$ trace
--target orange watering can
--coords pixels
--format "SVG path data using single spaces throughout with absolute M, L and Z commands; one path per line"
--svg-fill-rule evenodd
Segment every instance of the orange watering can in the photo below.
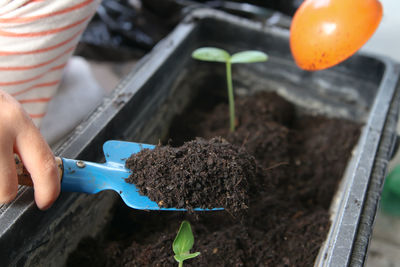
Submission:
M 366 43 L 376 30 L 382 18 L 382 4 L 377 0 L 305 0 L 296 12 L 293 18 L 290 31 L 290 45 L 293 57 L 298 66 L 303 69 L 312 71 L 325 69 L 333 66 L 343 61 L 352 55 Z

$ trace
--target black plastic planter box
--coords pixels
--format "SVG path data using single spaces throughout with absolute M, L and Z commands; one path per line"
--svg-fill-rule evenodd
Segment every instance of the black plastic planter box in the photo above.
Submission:
M 308 112 L 349 119 L 364 124 L 360 139 L 350 161 L 332 206 L 332 224 L 327 238 L 321 249 L 315 266 L 363 266 L 387 166 L 395 142 L 399 105 L 399 66 L 386 58 L 369 55 L 357 54 L 342 64 L 329 70 L 311 73 L 300 70 L 293 62 L 289 48 L 287 30 L 253 22 L 213 10 L 197 10 L 183 21 L 169 36 L 157 45 L 119 85 L 115 90 L 56 150 L 56 154 L 64 157 L 98 161 L 102 160 L 102 144 L 108 139 L 130 140 L 146 143 L 156 143 L 166 135 L 173 116 L 182 111 L 211 70 L 200 66 L 190 56 L 194 49 L 207 45 L 217 46 L 235 52 L 247 49 L 257 49 L 269 53 L 268 63 L 243 65 L 234 72 L 236 93 L 243 93 L 248 87 L 255 91 L 269 88 L 297 105 L 300 112 Z M 0 207 L 0 266 L 63 266 L 68 255 L 84 236 L 98 234 L 109 218 L 111 209 L 118 195 L 113 192 L 105 192 L 95 195 L 64 193 L 50 210 L 45 212 L 38 211 L 33 201 L 33 192 L 31 188 L 21 187 L 16 201 Z M 224 87 L 224 69 L 221 65 L 220 82 Z

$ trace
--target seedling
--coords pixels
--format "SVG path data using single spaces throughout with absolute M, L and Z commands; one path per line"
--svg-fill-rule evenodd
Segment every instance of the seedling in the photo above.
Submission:
M 213 47 L 204 47 L 196 49 L 192 54 L 192 57 L 198 60 L 214 62 L 224 62 L 226 65 L 226 74 L 228 93 L 229 104 L 230 122 L 230 130 L 233 132 L 235 129 L 235 111 L 234 96 L 232 82 L 231 64 L 240 63 L 246 63 L 263 62 L 268 59 L 268 55 L 260 51 L 252 50 L 239 52 L 231 55 L 226 51 L 222 49 Z
M 194 237 L 191 228 L 190 223 L 187 221 L 182 221 L 181 225 L 173 243 L 173 250 L 175 254 L 174 256 L 175 260 L 179 263 L 179 267 L 183 267 L 183 261 L 189 259 L 196 257 L 201 254 L 199 253 L 201 252 L 190 253 L 191 248 L 192 249 L 194 242 Z

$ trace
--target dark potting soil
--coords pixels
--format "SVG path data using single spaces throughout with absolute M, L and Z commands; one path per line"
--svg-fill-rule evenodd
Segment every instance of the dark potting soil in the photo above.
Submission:
M 198 212 L 192 214 L 185 212 L 150 212 L 133 210 L 122 204 L 117 207 L 113 218 L 103 235 L 96 239 L 88 238 L 82 241 L 77 249 L 69 257 L 67 266 L 178 266 L 173 257 L 172 243 L 182 220 L 190 220 L 195 238 L 195 243 L 191 252 L 198 251 L 202 254 L 196 258 L 185 261 L 184 266 L 312 266 L 329 229 L 329 207 L 339 181 L 343 174 L 348 160 L 359 136 L 360 125 L 348 121 L 316 116 L 298 115 L 292 105 L 275 94 L 269 93 L 262 93 L 249 97 L 236 99 L 237 129 L 233 134 L 229 132 L 228 106 L 223 102 L 207 112 L 201 112 L 201 107 L 193 106 L 181 116 L 176 119 L 171 129 L 171 138 L 174 144 L 182 145 L 184 141 L 192 140 L 194 136 L 186 133 L 193 133 L 207 139 L 217 136 L 222 136 L 231 143 L 244 148 L 254 157 L 257 165 L 256 175 L 253 181 L 249 181 L 249 193 L 248 214 L 243 221 L 238 221 L 226 211 Z
M 184 208 L 191 212 L 195 208 L 209 209 L 216 208 L 223 208 L 236 217 L 240 216 L 248 207 L 249 196 L 248 187 L 248 180 L 255 181 L 256 165 L 254 158 L 242 147 L 236 146 L 219 137 L 208 140 L 201 138 L 187 142 L 178 147 L 164 146 L 158 146 L 153 150 L 145 149 L 127 159 L 125 166 L 133 171 L 126 181 L 134 184 L 138 187 L 141 194 L 147 196 L 161 207 L 170 208 Z

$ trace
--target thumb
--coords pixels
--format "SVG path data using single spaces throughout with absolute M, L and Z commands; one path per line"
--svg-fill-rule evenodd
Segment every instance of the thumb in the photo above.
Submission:
M 60 194 L 60 178 L 56 162 L 53 153 L 38 129 L 30 119 L 23 131 L 18 134 L 16 140 L 15 147 L 24 165 L 30 174 L 33 182 L 34 188 L 35 201 L 39 209 L 46 209 L 50 207 Z

